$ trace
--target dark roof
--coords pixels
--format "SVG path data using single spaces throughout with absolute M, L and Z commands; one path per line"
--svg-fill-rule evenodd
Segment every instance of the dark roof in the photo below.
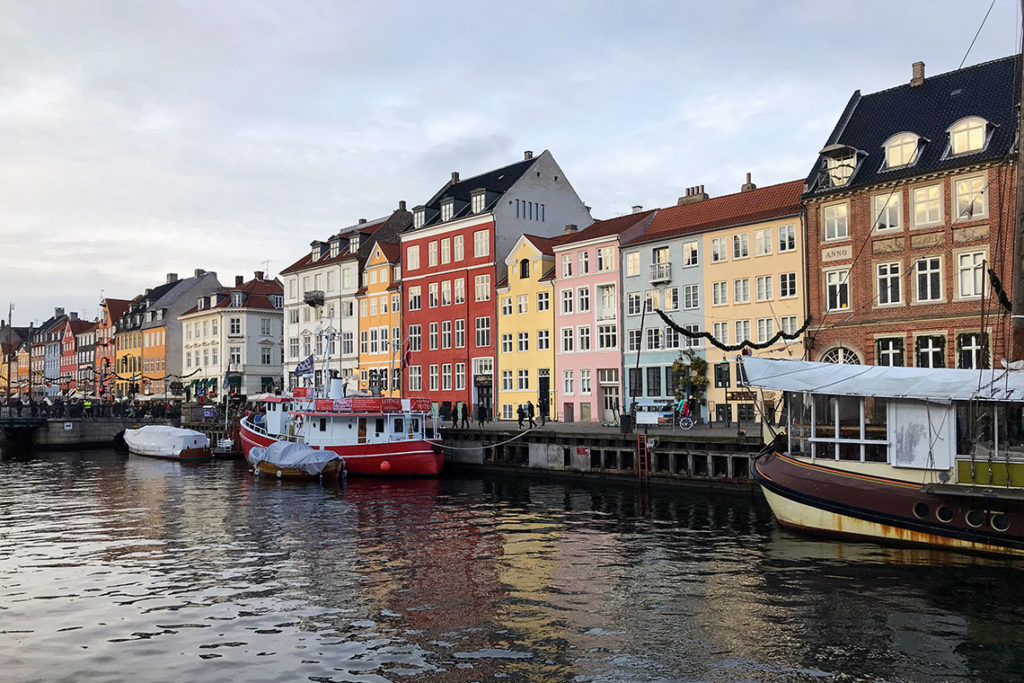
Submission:
M 722 227 L 737 226 L 800 214 L 802 210 L 800 196 L 803 186 L 803 181 L 798 180 L 667 208 L 659 210 L 642 236 L 634 240 L 631 244 L 660 240 Z
M 839 144 L 859 150 L 864 155 L 849 182 L 838 188 L 824 187 L 819 189 L 817 182 L 824 162 L 820 156 L 807 179 L 808 196 L 818 196 L 889 181 L 1001 159 L 1008 154 L 1015 138 L 1016 124 L 1016 107 L 1020 90 L 1020 56 L 1016 55 L 925 78 L 921 85 L 912 87 L 909 83 L 863 96 L 856 90 L 823 148 Z M 949 140 L 947 129 L 957 121 L 968 116 L 980 116 L 996 126 L 987 147 L 977 153 L 944 158 Z M 899 132 L 910 132 L 926 139 L 915 164 L 889 171 L 881 170 L 884 159 L 883 143 Z
M 250 309 L 281 310 L 274 306 L 270 297 L 275 294 L 283 296 L 283 285 L 277 280 L 253 279 L 238 286 L 223 288 L 218 292 L 224 297 L 219 301 L 203 308 L 203 312 L 216 309 L 225 309 L 232 308 L 230 293 L 235 292 L 242 292 L 244 296 L 241 308 Z M 181 316 L 188 315 L 200 311 L 196 305 L 181 314 Z M 215 293 L 204 296 L 215 297 Z
M 461 179 L 454 185 L 450 179 L 424 206 L 428 209 L 424 226 L 440 223 L 440 208 L 443 200 L 450 197 L 457 200 L 453 220 L 468 214 L 471 209 L 471 195 L 473 190 L 484 188 L 488 193 L 488 202 L 485 206 L 485 210 L 489 210 L 526 172 L 542 155 L 538 155 L 467 179 Z
M 584 229 L 566 236 L 560 244 L 563 245 L 595 239 L 612 235 L 619 235 L 636 225 L 648 219 L 655 214 L 657 210 L 649 210 L 636 213 L 627 214 L 619 217 L 596 221 Z

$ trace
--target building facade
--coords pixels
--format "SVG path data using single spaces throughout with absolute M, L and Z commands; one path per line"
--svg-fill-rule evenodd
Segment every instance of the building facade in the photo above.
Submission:
M 362 275 L 362 285 L 357 296 L 359 322 L 358 347 L 359 389 L 384 396 L 401 397 L 401 367 L 404 341 L 402 327 L 400 245 L 397 241 L 391 242 L 377 240 L 366 262 Z
M 117 322 L 127 310 L 130 304 L 129 300 L 115 299 L 107 297 L 101 303 L 100 317 L 96 331 L 95 354 L 96 382 L 95 393 L 103 398 L 112 397 L 115 393 L 115 381 L 116 353 L 114 337 Z

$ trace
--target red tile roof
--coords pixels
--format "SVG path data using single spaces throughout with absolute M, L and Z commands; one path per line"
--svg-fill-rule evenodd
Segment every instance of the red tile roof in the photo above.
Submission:
M 532 243 L 542 254 L 553 255 L 553 248 L 567 240 L 569 238 L 575 236 L 576 233 L 571 233 L 567 235 L 564 234 L 553 237 L 546 237 L 528 234 L 522 236 Z
M 104 300 L 105 304 L 109 313 L 110 320 L 115 323 L 122 317 L 127 310 L 132 301 L 128 300 L 114 299 L 109 297 Z
M 238 291 L 247 294 L 241 307 L 248 309 L 278 310 L 270 300 L 270 296 L 274 294 L 283 295 L 283 285 L 277 280 L 258 280 L 254 279 L 235 287 L 227 287 L 222 289 L 217 293 L 225 295 L 224 299 L 213 305 L 203 309 L 204 312 L 210 310 L 231 308 L 230 301 L 230 293 Z M 194 306 L 181 315 L 187 315 L 198 312 L 198 308 Z
M 798 214 L 802 211 L 800 196 L 803 190 L 804 180 L 798 180 L 705 200 L 688 204 L 661 209 L 654 218 L 644 234 L 633 242 L 638 243 L 664 239 L 716 228 L 753 223 Z
M 389 263 L 395 264 L 399 263 L 401 250 L 399 243 L 386 242 L 378 241 L 376 244 L 381 250 L 384 256 Z
M 637 213 L 633 213 L 610 219 L 596 221 L 584 229 L 566 236 L 560 243 L 562 245 L 614 235 L 619 235 L 641 222 L 647 220 L 656 213 L 655 209 Z

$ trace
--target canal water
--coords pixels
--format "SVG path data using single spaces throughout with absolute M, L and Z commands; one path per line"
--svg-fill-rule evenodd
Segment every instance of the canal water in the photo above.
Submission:
M 408 481 L 351 480 L 338 487 L 255 479 L 237 461 L 184 465 L 103 451 L 46 454 L 0 461 L 0 678 L 6 681 L 629 681 L 1012 680 L 1024 670 L 1023 564 L 938 552 L 810 540 L 778 530 L 760 496 L 701 493 L 505 474 Z

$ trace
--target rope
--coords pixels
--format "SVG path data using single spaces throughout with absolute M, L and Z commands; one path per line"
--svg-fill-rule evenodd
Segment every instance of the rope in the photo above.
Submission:
M 434 441 L 425 439 L 425 441 L 441 448 L 451 450 L 474 451 L 480 448 L 491 448 L 503 445 L 514 441 L 539 428 L 540 427 L 534 427 L 526 430 L 507 440 L 491 444 L 483 444 L 478 446 L 468 447 L 458 447 L 445 445 L 438 441 Z
M 780 339 L 791 340 L 796 340 L 806 331 L 811 321 L 809 316 L 801 327 L 793 333 L 786 333 L 781 330 L 765 342 L 757 343 L 745 340 L 735 345 L 724 344 L 716 339 L 713 335 L 705 331 L 701 332 L 693 332 L 682 327 L 674 322 L 660 309 L 654 309 L 664 322 L 678 333 L 692 339 L 699 338 L 705 339 L 714 346 L 726 352 L 736 352 L 747 348 L 759 350 L 767 349 L 777 343 Z

